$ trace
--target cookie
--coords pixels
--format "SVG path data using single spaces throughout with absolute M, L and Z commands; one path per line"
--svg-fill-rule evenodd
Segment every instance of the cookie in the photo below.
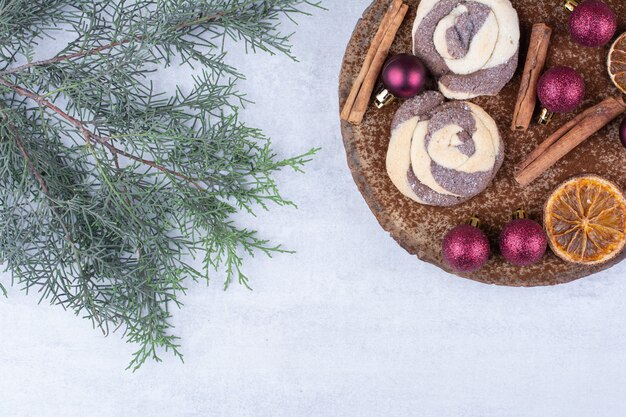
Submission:
M 438 92 L 429 91 L 405 102 L 397 111 L 392 122 L 391 135 L 386 161 L 387 172 L 393 183 L 403 195 L 421 204 L 436 206 L 451 206 L 459 204 L 482 192 L 492 181 L 504 160 L 504 144 L 499 134 L 495 121 L 480 107 L 472 103 L 461 101 L 446 102 L 442 94 Z
M 449 99 L 464 100 L 483 95 L 496 95 L 511 79 L 516 69 L 518 61 L 520 32 L 517 13 L 508 0 L 477 0 L 473 1 L 453 0 L 422 0 L 419 5 L 413 28 L 413 51 L 426 65 L 438 81 L 440 91 Z

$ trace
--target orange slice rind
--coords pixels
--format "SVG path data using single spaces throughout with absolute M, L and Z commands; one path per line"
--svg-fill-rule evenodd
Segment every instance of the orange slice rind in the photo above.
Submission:
M 610 78 L 617 88 L 624 93 L 626 93 L 626 33 L 622 33 L 612 45 L 609 52 L 607 60 L 607 66 Z
M 613 183 L 596 175 L 586 175 L 573 178 L 561 184 L 548 199 L 544 208 L 544 225 L 552 251 L 560 258 L 569 262 L 587 265 L 602 264 L 616 257 L 626 246 L 626 199 L 623 192 Z

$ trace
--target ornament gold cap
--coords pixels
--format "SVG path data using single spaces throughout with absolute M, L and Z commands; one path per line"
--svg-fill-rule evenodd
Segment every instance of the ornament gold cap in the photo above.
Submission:
M 514 213 L 513 211 L 512 218 L 514 220 L 523 219 L 527 219 L 528 217 L 527 213 L 526 212 L 523 208 L 518 208 Z
M 538 119 L 539 124 L 544 125 L 545 125 L 549 124 L 554 114 L 554 113 L 545 108 L 542 108 Z
M 564 7 L 567 11 L 572 12 L 573 12 L 575 8 L 579 5 L 578 1 L 574 0 L 565 0 L 564 3 Z
M 383 88 L 380 92 L 376 94 L 374 102 L 375 102 L 375 106 L 379 109 L 380 109 L 389 104 L 395 100 L 395 96 L 390 93 L 387 89 Z
M 467 224 L 474 227 L 479 228 L 480 228 L 481 224 L 481 222 L 477 215 L 472 215 L 474 216 L 470 217 L 466 223 Z

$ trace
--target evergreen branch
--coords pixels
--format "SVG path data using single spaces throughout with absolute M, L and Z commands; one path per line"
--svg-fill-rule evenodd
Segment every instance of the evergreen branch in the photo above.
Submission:
M 7 123 L 7 127 L 10 132 L 14 142 L 25 162 L 29 170 L 39 185 L 42 192 L 50 202 L 50 208 L 63 230 L 65 238 L 71 247 L 74 258 L 79 267 L 80 274 L 83 279 L 86 278 L 84 274 L 85 269 L 72 234 L 71 228 L 63 219 L 62 215 L 54 204 L 50 191 L 44 180 L 42 175 L 36 168 L 30 155 L 27 150 L 14 125 L 11 124 L 9 116 L 5 113 L 6 109 L 5 103 L 0 103 L 0 110 L 2 113 L 2 119 Z M 95 307 L 89 290 L 83 282 L 82 287 L 82 294 L 84 305 L 92 312 L 92 316 L 100 327 L 102 327 L 102 322 Z
M 83 58 L 99 54 L 105 51 L 116 47 L 125 45 L 130 43 L 144 40 L 145 36 L 140 35 L 130 39 L 125 39 L 118 41 L 111 42 L 107 44 L 89 49 L 85 51 L 80 51 L 70 54 L 66 54 L 43 60 L 27 63 L 14 68 L 8 69 L 0 72 L 0 76 L 4 76 L 21 72 L 31 68 L 51 65 L 79 58 Z M 182 22 L 176 26 L 176 30 L 181 30 L 213 21 L 222 16 L 221 12 L 213 15 L 203 17 L 187 22 Z
M 58 56 L 53 58 L 32 62 L 13 68 L 8 69 L 0 72 L 0 76 L 4 76 L 24 71 L 34 67 L 45 66 L 55 64 L 74 59 L 87 57 L 93 55 L 99 54 L 105 51 L 131 42 L 131 39 L 128 39 L 120 41 L 112 42 L 106 45 L 101 46 L 85 51 L 81 51 L 70 54 Z M 142 40 L 139 36 L 136 40 Z
M 49 109 L 76 128 L 81 134 L 87 142 L 100 144 L 109 150 L 115 158 L 120 155 L 158 170 L 165 173 L 182 179 L 188 182 L 197 188 L 202 190 L 202 186 L 198 183 L 198 179 L 191 178 L 179 172 L 160 165 L 153 161 L 142 158 L 131 154 L 114 146 L 111 142 L 111 138 L 98 135 L 92 132 L 80 121 L 47 100 L 43 97 L 0 78 L 0 84 L 12 90 L 16 93 L 24 97 L 28 98 Z
M 18 134 L 14 126 L 10 124 L 7 116 L 2 112 L 2 117 L 4 121 L 8 123 L 8 127 L 11 132 L 13 136 L 13 139 L 20 153 L 24 159 L 27 165 L 29 170 L 35 178 L 44 194 L 49 197 L 49 191 L 47 186 L 41 174 L 37 170 L 34 165 L 30 156 L 26 150 L 23 143 Z M 2 104 L 0 108 L 5 109 L 5 106 Z
M 268 255 L 291 252 L 258 236 L 256 231 L 238 227 L 231 217 L 240 211 L 250 213 L 276 205 L 296 205 L 281 196 L 272 174 L 287 167 L 299 173 L 317 149 L 281 161 L 272 150 L 270 140 L 258 130 L 239 122 L 238 111 L 246 98 L 235 89 L 243 75 L 224 61 L 226 40 L 242 41 L 247 48 L 292 56 L 290 37 L 279 32 L 280 17 L 307 13 L 306 7 L 320 5 L 306 0 L 132 0 L 0 0 L 0 119 L 0 258 L 12 275 L 12 283 L 27 291 L 38 290 L 40 297 L 89 319 L 106 334 L 119 328 L 128 342 L 139 345 L 128 368 L 136 369 L 148 359 L 160 361 L 161 351 L 169 351 L 182 360 L 178 338 L 172 334 L 170 306 L 181 306 L 178 295 L 185 292 L 185 280 L 208 279 L 215 271 L 223 276 L 225 289 L 233 282 L 251 287 L 243 266 L 245 256 Z M 148 79 L 153 70 L 177 61 L 204 67 L 190 92 L 159 93 Z M 55 57 L 36 59 L 37 42 L 52 31 L 70 28 L 77 34 Z M 189 257 L 201 258 L 203 269 L 194 268 L 186 262 Z

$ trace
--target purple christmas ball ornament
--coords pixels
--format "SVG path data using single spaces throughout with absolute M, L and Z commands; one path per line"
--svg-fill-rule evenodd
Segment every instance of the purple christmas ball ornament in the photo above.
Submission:
M 626 147 L 626 118 L 625 116 L 620 125 L 619 131 L 619 135 L 621 142 L 624 147 Z
M 385 88 L 393 95 L 399 98 L 411 98 L 422 92 L 425 86 L 427 78 L 427 69 L 418 57 L 408 54 L 399 54 L 388 59 L 383 68 L 381 76 Z
M 488 261 L 490 254 L 490 247 L 489 242 L 484 232 L 477 227 L 468 224 L 464 224 L 455 227 L 447 233 L 443 240 L 442 249 L 443 258 L 450 267 L 458 272 L 473 272 L 479 269 Z
M 585 0 L 583 3 L 575 7 L 569 19 L 569 29 L 573 41 L 583 46 L 590 47 L 597 47 L 605 45 L 611 40 L 615 33 L 617 26 L 617 19 L 615 14 L 611 8 L 600 0 Z
M 537 87 L 537 92 L 539 100 L 544 107 L 551 112 L 558 113 L 566 113 L 575 110 L 581 103 L 585 95 L 585 83 L 581 75 L 572 68 L 564 66 L 557 66 L 546 71 L 539 80 Z
M 547 249 L 547 236 L 542 226 L 536 222 L 525 217 L 525 213 L 521 210 L 515 213 L 519 214 L 522 218 L 516 218 L 506 225 L 501 232 L 499 244 L 501 253 L 508 262 L 517 266 L 527 266 L 538 262 L 544 255 Z

